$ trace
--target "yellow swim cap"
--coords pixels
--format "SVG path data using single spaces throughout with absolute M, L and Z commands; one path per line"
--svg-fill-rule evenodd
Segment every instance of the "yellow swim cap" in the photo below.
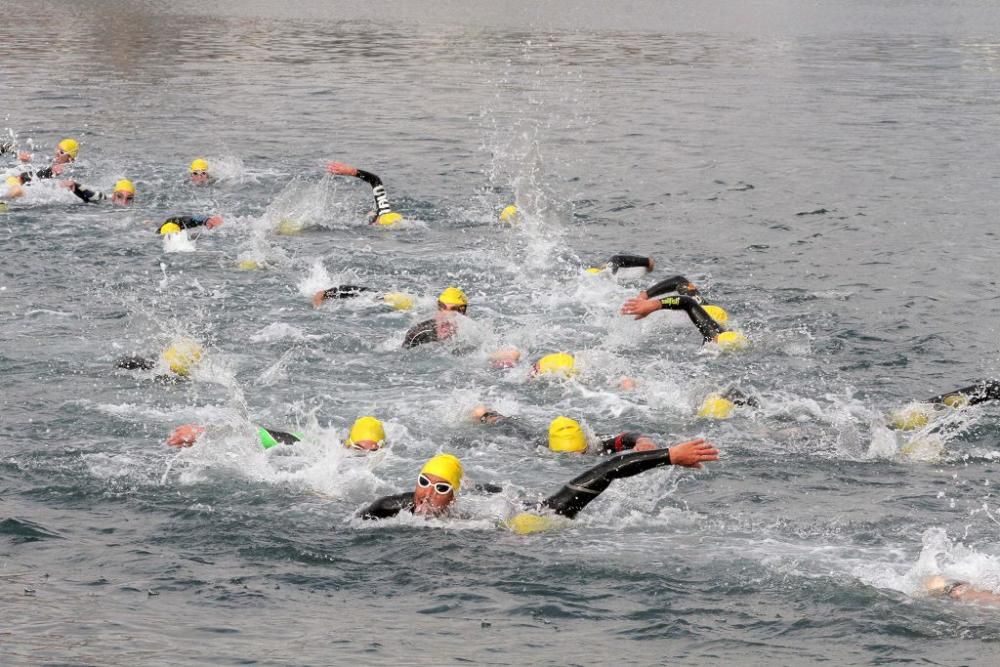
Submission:
M 420 472 L 422 474 L 431 474 L 446 480 L 451 484 L 455 492 L 458 492 L 463 474 L 463 468 L 458 458 L 450 454 L 438 454 L 426 462 Z
M 703 305 L 702 307 L 709 316 L 714 320 L 720 323 L 725 323 L 728 319 L 728 313 L 721 307 L 714 305 Z
M 574 358 L 571 354 L 565 353 L 555 353 L 544 356 L 535 363 L 535 372 L 538 374 L 560 374 L 569 377 L 575 375 L 576 371 Z
M 79 143 L 75 140 L 71 138 L 67 138 L 60 141 L 58 145 L 58 148 L 69 155 L 74 159 L 77 157 L 79 149 Z
M 303 227 L 302 223 L 294 219 L 288 218 L 282 218 L 277 226 L 276 233 L 280 235 L 294 235 L 300 233 Z
M 438 296 L 438 301 L 446 305 L 459 306 L 468 306 L 468 300 L 465 294 L 461 289 L 454 287 L 448 287 Z
M 559 520 L 554 517 L 522 512 L 505 521 L 503 525 L 514 533 L 521 535 L 531 534 L 546 531 L 558 526 Z
M 721 349 L 728 350 L 740 350 L 746 348 L 749 344 L 747 337 L 739 331 L 724 331 L 718 335 L 715 341 Z
M 357 419 L 352 426 L 347 440 L 344 443 L 346 447 L 354 447 L 356 443 L 364 441 L 371 441 L 377 443 L 378 448 L 382 446 L 385 440 L 385 433 L 382 423 L 376 418 L 372 416 L 362 416 Z
M 192 368 L 200 362 L 203 352 L 202 347 L 196 342 L 188 338 L 182 338 L 168 347 L 163 351 L 162 358 L 172 372 L 180 376 L 188 376 Z
M 735 406 L 733 402 L 716 393 L 711 393 L 706 396 L 698 410 L 698 416 L 703 418 L 724 420 L 730 417 Z
M 942 399 L 942 403 L 947 406 L 956 409 L 963 408 L 969 405 L 969 397 L 964 394 L 957 393 L 946 396 Z
M 586 272 L 592 274 L 597 274 L 601 273 L 604 269 L 604 267 L 590 267 L 586 269 Z
M 396 212 L 389 212 L 381 215 L 377 218 L 376 223 L 382 226 L 390 226 L 400 222 L 403 220 L 403 216 Z
M 413 304 L 413 298 L 406 294 L 397 292 L 395 292 L 384 294 L 383 299 L 386 304 L 397 310 L 409 310 Z
M 890 426 L 895 429 L 905 431 L 917 430 L 926 427 L 930 421 L 931 413 L 930 407 L 925 404 L 914 404 L 900 409 L 891 414 Z
M 190 163 L 189 170 L 190 172 L 201 171 L 207 172 L 209 168 L 209 164 L 205 159 L 201 158 L 197 158 Z
M 518 208 L 514 205 L 508 205 L 500 212 L 499 217 L 500 221 L 515 223 L 518 215 Z
M 250 259 L 242 259 L 237 265 L 239 269 L 244 270 L 256 270 L 262 268 L 262 264 L 256 260 Z
M 549 447 L 552 451 L 561 452 L 584 452 L 587 448 L 586 437 L 579 423 L 573 419 L 560 415 L 551 421 L 549 429 Z
M 17 187 L 21 185 L 21 179 L 15 176 L 8 176 L 5 180 L 6 185 L 12 188 Z
M 136 193 L 136 189 L 134 185 L 130 180 L 126 179 L 121 179 L 116 181 L 113 192 L 127 192 L 134 195 Z
M 177 233 L 181 231 L 181 227 L 176 223 L 172 222 L 169 222 L 162 225 L 159 229 L 159 233 L 162 235 L 167 235 Z

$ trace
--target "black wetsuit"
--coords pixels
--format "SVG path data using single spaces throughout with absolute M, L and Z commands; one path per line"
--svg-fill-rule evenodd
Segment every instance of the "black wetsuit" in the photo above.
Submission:
M 406 333 L 403 344 L 403 348 L 412 348 L 425 343 L 434 342 L 438 342 L 440 339 L 437 332 L 437 320 L 432 318 L 418 323 L 411 327 Z
M 651 258 L 647 257 L 623 254 L 615 254 L 607 261 L 606 266 L 611 269 L 612 273 L 617 273 L 619 269 L 626 268 L 635 268 L 640 267 L 649 270 Z
M 356 177 L 368 183 L 372 188 L 374 200 L 373 216 L 372 223 L 376 222 L 379 216 L 392 212 L 391 208 L 388 201 L 388 196 L 380 178 L 375 174 L 357 168 Z
M 351 298 L 359 296 L 364 293 L 373 293 L 378 291 L 370 287 L 351 285 L 340 285 L 328 289 L 323 292 L 323 299 L 336 299 Z
M 963 397 L 968 400 L 968 405 L 974 405 L 990 401 L 996 401 L 1000 400 L 1000 380 L 992 379 L 987 379 L 980 381 L 973 385 L 927 399 L 928 403 L 948 404 L 953 400 Z
M 659 449 L 654 451 L 624 453 L 610 458 L 591 468 L 569 482 L 554 494 L 535 506 L 528 506 L 528 510 L 547 510 L 568 518 L 573 518 L 588 504 L 602 493 L 614 480 L 630 477 L 655 468 L 671 465 L 669 449 Z M 415 507 L 413 492 L 398 494 L 381 498 L 361 512 L 361 519 L 383 519 L 393 517 L 403 511 L 412 512 Z
M 82 188 L 79 184 L 74 183 L 71 192 L 86 203 L 102 201 L 110 199 L 111 197 L 102 192 L 91 190 L 86 188 Z
M 713 341 L 720 333 L 728 331 L 723 327 L 706 312 L 694 297 L 681 295 L 660 298 L 661 307 L 665 310 L 684 310 L 702 335 L 705 342 Z
M 205 225 L 212 216 L 206 215 L 200 215 L 186 216 L 181 215 L 170 217 L 163 222 L 157 230 L 157 234 L 166 225 L 171 223 L 175 224 L 182 229 L 189 229 Z
M 700 293 L 695 285 L 683 276 L 678 275 L 659 281 L 645 291 L 648 298 L 654 298 L 658 296 L 675 292 L 680 295 L 685 296 L 689 296 L 694 299 L 698 303 L 703 305 L 708 303 Z

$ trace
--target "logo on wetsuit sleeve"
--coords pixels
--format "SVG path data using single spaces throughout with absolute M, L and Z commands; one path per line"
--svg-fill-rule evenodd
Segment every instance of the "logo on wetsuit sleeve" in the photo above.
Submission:
M 387 194 L 383 185 L 381 184 L 373 188 L 373 192 L 375 199 L 376 207 L 379 215 L 390 212 L 391 210 L 388 200 Z

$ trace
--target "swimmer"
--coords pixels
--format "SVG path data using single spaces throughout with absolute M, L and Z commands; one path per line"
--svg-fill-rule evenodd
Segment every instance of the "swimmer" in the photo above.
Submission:
M 189 176 L 190 182 L 194 185 L 209 185 L 213 180 L 209 174 L 209 164 L 204 158 L 197 158 L 190 163 L 189 168 Z
M 387 444 L 383 425 L 376 417 L 364 416 L 355 420 L 347 437 L 343 442 L 345 447 L 365 452 L 377 451 Z M 193 446 L 206 429 L 202 426 L 194 424 L 185 424 L 174 429 L 166 440 L 166 444 L 175 447 L 188 447 Z M 257 427 L 257 433 L 261 446 L 266 450 L 279 444 L 290 445 L 297 443 L 302 439 L 301 434 L 280 431 L 263 427 Z
M 195 215 L 193 216 L 173 216 L 161 223 L 157 230 L 157 234 L 164 235 L 176 233 L 184 229 L 189 229 L 203 226 L 210 230 L 223 224 L 223 218 L 219 215 Z
M 554 375 L 568 378 L 577 375 L 577 370 L 574 356 L 568 353 L 562 352 L 545 355 L 532 364 L 530 376 L 535 377 L 541 375 Z
M 393 212 L 389 205 L 387 193 L 380 178 L 374 174 L 343 163 L 331 162 L 326 167 L 327 172 L 334 175 L 342 175 L 356 177 L 368 183 L 372 188 L 374 199 L 374 209 L 369 214 L 369 224 L 375 224 L 387 226 L 400 222 L 403 218 L 399 213 Z
M 972 385 L 926 399 L 918 403 L 899 409 L 891 415 L 890 426 L 898 430 L 916 430 L 927 426 L 933 416 L 933 412 L 946 407 L 956 409 L 992 401 L 1000 401 L 1000 380 L 992 379 L 983 379 Z
M 738 388 L 732 387 L 722 392 L 712 392 L 705 396 L 697 412 L 698 417 L 709 419 L 724 420 L 730 418 L 736 407 L 760 407 L 757 399 L 746 394 Z
M 79 144 L 75 139 L 67 138 L 59 142 L 54 153 L 53 161 L 49 167 L 37 170 L 27 169 L 21 172 L 20 176 L 24 184 L 34 179 L 49 179 L 61 174 L 65 166 L 75 161 L 79 151 Z M 29 163 L 32 156 L 27 151 L 20 151 L 17 156 L 22 163 Z
M 728 330 L 705 309 L 713 306 L 702 306 L 695 297 L 683 295 L 658 298 L 646 298 L 639 296 L 626 301 L 620 310 L 621 314 L 634 315 L 636 320 L 641 319 L 658 310 L 684 310 L 703 337 L 703 343 L 714 342 L 724 347 L 736 348 L 746 346 L 746 338 L 742 333 Z
M 618 273 L 620 269 L 638 268 L 645 269 L 646 273 L 653 271 L 655 266 L 654 258 L 641 256 L 622 254 L 617 254 L 609 258 L 604 264 L 593 266 L 586 270 L 590 273 L 599 273 L 606 270 L 610 270 L 613 275 Z
M 315 308 L 320 308 L 325 300 L 332 299 L 345 299 L 358 297 L 364 294 L 371 296 L 374 300 L 384 303 L 397 310 L 409 310 L 413 304 L 413 298 L 408 295 L 398 292 L 382 292 L 366 286 L 348 285 L 340 285 L 316 292 L 312 298 L 312 303 Z
M 526 509 L 533 514 L 553 514 L 571 519 L 609 487 L 612 481 L 633 476 L 649 470 L 670 465 L 700 468 L 702 463 L 718 460 L 718 450 L 702 439 L 697 439 L 669 448 L 638 452 L 628 452 L 611 457 L 571 480 L 552 496 Z M 463 474 L 463 468 L 458 458 L 450 454 L 439 454 L 428 461 L 421 470 L 414 491 L 381 498 L 361 512 L 361 519 L 382 519 L 394 517 L 402 512 L 433 516 L 445 515 L 451 507 L 459 491 Z
M 547 446 L 551 451 L 580 454 L 591 453 L 602 455 L 614 454 L 629 450 L 640 451 L 651 451 L 659 448 L 651 437 L 635 432 L 622 432 L 615 436 L 599 439 L 595 442 L 590 442 L 579 423 L 575 420 L 564 416 L 558 416 L 549 425 Z M 540 446 L 541 444 L 534 435 L 534 431 L 517 419 L 506 416 L 481 405 L 473 409 L 472 418 L 482 424 L 498 425 L 504 427 L 510 434 L 528 441 L 535 441 Z
M 179 338 L 164 349 L 160 355 L 159 362 L 154 360 L 139 356 L 129 355 L 117 359 L 115 363 L 116 367 L 127 370 L 153 370 L 159 367 L 167 369 L 172 375 L 165 374 L 157 376 L 158 380 L 174 381 L 179 378 L 185 378 L 189 376 L 192 370 L 200 364 L 204 352 L 202 346 L 190 338 Z
M 425 343 L 442 341 L 452 337 L 457 331 L 454 315 L 458 313 L 463 315 L 467 313 L 468 300 L 465 294 L 461 289 L 454 287 L 448 287 L 439 295 L 437 305 L 438 311 L 434 318 L 420 322 L 409 329 L 406 333 L 403 344 L 403 348 L 412 348 Z
M 987 590 L 975 588 L 968 582 L 949 580 L 942 576 L 936 575 L 925 578 L 922 583 L 927 593 L 935 597 L 948 597 L 959 601 L 992 606 L 1000 606 L 1000 594 Z
M 124 179 L 117 180 L 113 190 L 110 195 L 82 187 L 73 180 L 67 180 L 61 181 L 61 185 L 69 190 L 85 203 L 99 202 L 109 200 L 113 206 L 127 206 L 133 203 L 136 191 L 134 184 L 130 180 Z

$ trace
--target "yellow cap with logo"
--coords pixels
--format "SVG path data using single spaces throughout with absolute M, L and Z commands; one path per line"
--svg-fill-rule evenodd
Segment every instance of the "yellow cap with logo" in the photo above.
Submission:
M 197 158 L 190 163 L 189 170 L 191 172 L 197 172 L 195 171 L 207 172 L 209 168 L 208 162 L 203 158 Z
M 456 493 L 459 490 L 462 477 L 464 473 L 462 465 L 459 459 L 453 455 L 449 454 L 438 454 L 426 462 L 420 472 L 422 474 L 429 474 L 443 479 L 450 483 Z
M 576 420 L 563 416 L 558 416 L 550 422 L 549 433 L 549 447 L 552 451 L 561 452 L 584 452 L 587 448 L 587 440 L 582 428 Z
M 560 374 L 569 377 L 576 374 L 575 360 L 573 355 L 561 352 L 545 355 L 535 363 L 535 372 L 538 374 Z

